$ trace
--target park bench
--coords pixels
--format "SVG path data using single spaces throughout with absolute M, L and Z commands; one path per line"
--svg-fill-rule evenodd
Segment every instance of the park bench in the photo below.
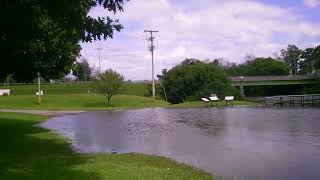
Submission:
M 234 96 L 226 96 L 225 98 L 226 106 L 230 101 L 232 104 L 233 105 Z
M 201 99 L 204 103 L 206 108 L 207 106 L 208 108 L 208 102 L 210 102 L 210 100 L 206 98 L 201 98 Z
M 215 102 L 215 103 L 217 107 L 217 101 L 218 103 L 219 99 L 216 95 L 217 94 L 211 94 L 211 96 L 209 98 L 211 102 Z
M 10 89 L 0 89 L 0 96 L 9 96 L 10 94 Z

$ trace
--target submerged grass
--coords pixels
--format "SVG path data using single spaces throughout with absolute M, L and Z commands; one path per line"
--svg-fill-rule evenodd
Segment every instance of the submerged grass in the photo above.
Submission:
M 52 179 L 56 180 L 63 179 L 73 180 L 92 179 L 146 179 L 150 180 L 165 179 L 213 179 L 210 175 L 202 171 L 183 164 L 180 164 L 166 158 L 137 154 L 124 154 L 120 155 L 110 154 L 80 154 L 75 152 L 70 148 L 70 144 L 63 138 L 36 125 L 46 119 L 46 116 L 25 114 L 5 113 L 0 113 L 0 139 L 1 143 L 0 154 L 0 179 L 43 179 L 48 180 Z

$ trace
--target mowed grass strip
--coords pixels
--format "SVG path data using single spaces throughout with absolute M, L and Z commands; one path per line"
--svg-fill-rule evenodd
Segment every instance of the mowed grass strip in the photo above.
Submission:
M 26 180 L 31 179 L 57 180 L 64 179 L 70 180 L 107 179 L 126 179 L 130 180 L 135 179 L 146 179 L 151 180 L 170 179 L 213 179 L 210 175 L 202 171 L 183 164 L 180 164 L 166 158 L 161 157 L 157 157 L 139 154 L 124 154 L 120 155 L 108 154 L 80 154 L 75 152 L 70 148 L 70 144 L 63 138 L 36 125 L 48 118 L 45 116 L 24 114 L 6 113 L 0 113 L 0 138 L 1 142 L 0 155 L 0 179 L 22 179 Z
M 104 95 L 96 94 L 62 94 L 60 95 L 45 95 L 42 97 L 42 101 L 40 105 L 38 103 L 38 98 L 34 95 L 24 95 L 0 96 L 0 109 L 34 109 L 57 110 L 96 110 L 129 109 L 133 109 L 153 107 L 164 107 L 168 105 L 166 102 L 145 97 L 128 95 L 116 95 L 112 97 L 110 105 L 107 105 L 107 100 Z
M 45 94 L 55 95 L 68 94 L 84 94 L 91 93 L 93 92 L 92 87 L 90 82 L 86 82 L 88 83 L 75 84 L 77 83 L 63 83 L 49 84 L 45 84 L 41 85 L 41 89 L 43 90 Z M 33 84 L 31 85 L 13 85 L 8 87 L 2 86 L 0 86 L 0 89 L 10 89 L 12 95 L 35 95 L 35 94 L 38 90 L 38 86 L 37 84 Z M 140 96 L 144 96 L 147 90 L 147 85 L 143 83 L 125 83 L 123 87 L 122 86 L 121 94 Z

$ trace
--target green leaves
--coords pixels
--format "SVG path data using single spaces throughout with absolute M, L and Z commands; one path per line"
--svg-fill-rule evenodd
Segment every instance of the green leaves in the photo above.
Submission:
M 23 0 L 19 1 L 6 1 L 5 5 L 0 7 L 0 47 L 3 51 L 1 59 L 0 74 L 0 79 L 3 79 L 12 74 L 13 78 L 21 82 L 31 82 L 39 71 L 44 79 L 56 79 L 68 74 L 80 52 L 79 41 L 89 42 L 89 41 L 113 38 L 113 31 L 119 31 L 123 28 L 119 21 L 106 16 L 95 19 L 87 15 L 91 8 L 101 5 L 106 9 L 115 13 L 123 10 L 122 5 L 127 0 L 69 0 L 71 1 L 59 0 L 54 1 L 48 0 Z
M 72 69 L 74 77 L 75 76 L 77 76 L 78 80 L 82 81 L 86 81 L 90 79 L 91 78 L 92 70 L 89 65 L 87 60 L 83 58 L 80 62 L 76 62 L 76 63 Z
M 165 73 L 161 78 L 162 84 L 166 90 L 168 101 L 172 103 L 179 103 L 190 100 L 197 100 L 201 97 L 205 96 L 209 96 L 211 94 L 217 94 L 220 96 L 224 96 L 226 92 L 232 89 L 231 83 L 226 74 L 222 69 L 215 64 L 211 63 L 204 63 L 198 60 L 192 59 L 187 59 L 180 64 Z
M 93 83 L 92 86 L 94 90 L 106 96 L 108 104 L 110 104 L 111 97 L 115 94 L 119 93 L 124 83 L 124 77 L 120 74 L 115 71 L 111 70 L 113 69 L 108 69 L 103 73 L 98 75 L 96 79 Z
M 281 50 L 281 55 L 284 61 L 288 64 L 292 74 L 295 75 L 297 74 L 298 70 L 298 63 L 300 59 L 300 56 L 302 52 L 297 46 L 293 45 L 288 45 L 287 49 L 285 49 Z
M 277 60 L 270 58 L 265 58 L 261 57 L 259 58 L 255 58 L 254 60 L 248 61 L 243 64 L 237 65 L 238 64 L 233 64 L 230 66 L 225 66 L 224 68 L 229 75 L 232 76 L 258 76 L 279 75 L 288 75 L 289 73 L 289 68 L 287 64 L 285 62 Z

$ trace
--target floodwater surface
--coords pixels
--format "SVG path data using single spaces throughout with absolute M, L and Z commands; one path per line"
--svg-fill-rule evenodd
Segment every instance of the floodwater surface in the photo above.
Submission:
M 240 107 L 222 108 L 166 109 L 159 108 L 149 109 L 121 111 L 89 112 L 80 114 L 53 118 L 41 125 L 67 136 L 71 141 L 74 148 L 82 153 L 97 152 L 109 152 L 126 153 L 133 152 L 164 156 L 205 170 L 216 175 L 226 177 L 238 177 L 255 179 L 259 177 L 266 178 L 295 179 L 320 179 L 320 109 L 314 108 L 288 108 Z

